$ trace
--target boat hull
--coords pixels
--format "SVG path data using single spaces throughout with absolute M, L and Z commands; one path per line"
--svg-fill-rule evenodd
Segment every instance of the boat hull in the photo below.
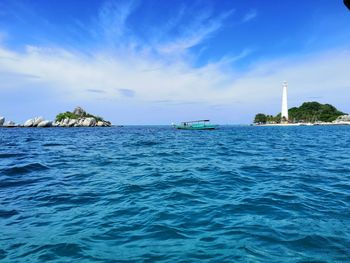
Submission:
M 217 126 L 213 125 L 197 126 L 190 126 L 176 125 L 175 127 L 176 129 L 187 130 L 213 130 L 217 128 Z

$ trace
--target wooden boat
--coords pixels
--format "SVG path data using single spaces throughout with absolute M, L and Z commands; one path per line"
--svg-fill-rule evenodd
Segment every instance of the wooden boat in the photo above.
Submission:
M 192 121 L 182 122 L 181 124 L 177 125 L 173 125 L 175 129 L 193 130 L 213 130 L 217 128 L 217 125 L 209 124 L 210 120 L 195 120 L 197 121 Z

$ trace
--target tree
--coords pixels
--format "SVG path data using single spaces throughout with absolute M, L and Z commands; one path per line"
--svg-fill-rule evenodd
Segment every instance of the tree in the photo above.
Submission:
M 266 115 L 262 113 L 257 113 L 259 114 L 256 114 L 254 121 L 254 123 L 261 124 L 265 124 L 267 121 L 267 117 Z
M 338 110 L 333 106 L 329 104 L 323 104 L 316 102 L 305 102 L 299 107 L 295 107 L 290 109 L 289 111 L 289 115 L 291 119 L 294 119 L 299 122 L 314 122 L 316 121 L 331 122 L 335 120 L 337 117 L 346 114 Z

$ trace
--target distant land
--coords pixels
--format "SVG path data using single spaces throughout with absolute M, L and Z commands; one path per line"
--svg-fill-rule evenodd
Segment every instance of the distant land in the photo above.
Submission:
M 0 127 L 8 128 L 21 127 L 27 127 L 25 128 L 34 127 L 38 127 L 42 128 L 47 127 L 111 127 L 112 125 L 110 121 L 105 121 L 102 117 L 91 114 L 86 111 L 80 107 L 76 107 L 72 112 L 68 111 L 60 113 L 56 116 L 55 121 L 46 120 L 42 117 L 36 117 L 28 120 L 23 124 L 17 124 L 13 121 L 9 121 L 5 122 L 5 117 L 0 117 Z
M 289 122 L 292 123 L 331 123 L 339 119 L 344 119 L 344 116 L 347 116 L 347 114 L 338 110 L 337 108 L 330 104 L 323 104 L 313 101 L 315 102 L 307 102 L 303 103 L 300 107 L 293 107 L 288 110 L 289 116 Z M 254 124 L 277 124 L 285 122 L 281 118 L 281 113 L 274 116 L 262 113 L 257 113 L 254 119 Z

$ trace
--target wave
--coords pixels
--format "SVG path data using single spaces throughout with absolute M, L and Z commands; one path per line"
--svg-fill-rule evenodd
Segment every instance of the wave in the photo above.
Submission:
M 348 164 L 350 160 L 346 143 L 350 137 L 350 127 L 327 127 L 307 129 L 258 129 L 254 127 L 227 127 L 214 132 L 181 132 L 168 128 L 126 127 L 122 129 L 84 129 L 36 130 L 34 134 L 31 129 L 1 130 L 0 177 L 0 261 L 9 262 L 73 262 L 77 261 L 88 262 L 189 262 L 304 262 L 308 261 L 347 262 L 350 254 L 349 214 L 350 208 L 350 178 Z
M 123 145 L 125 146 L 140 147 L 150 147 L 162 144 L 162 142 L 161 141 L 151 140 L 141 140 L 137 141 L 136 139 L 136 141 L 124 143 Z
M 3 159 L 17 157 L 25 156 L 25 154 L 23 153 L 0 153 L 0 159 L 5 158 Z
M 47 170 L 50 168 L 40 163 L 29 163 L 31 164 L 22 165 L 18 165 L 3 169 L 1 173 L 8 176 L 15 175 L 27 174 L 28 173 L 42 171 Z
M 0 210 L 0 218 L 9 218 L 15 215 L 18 215 L 19 213 L 18 211 L 13 209 L 14 210 Z
M 43 146 L 46 147 L 63 146 L 66 144 L 56 143 L 44 143 Z
M 83 257 L 83 248 L 81 245 L 73 243 L 58 243 L 56 244 L 47 244 L 39 246 L 32 246 L 31 250 L 21 255 L 21 257 L 26 257 L 35 254 L 40 254 L 41 261 L 42 260 L 51 260 L 60 257 L 80 258 Z

